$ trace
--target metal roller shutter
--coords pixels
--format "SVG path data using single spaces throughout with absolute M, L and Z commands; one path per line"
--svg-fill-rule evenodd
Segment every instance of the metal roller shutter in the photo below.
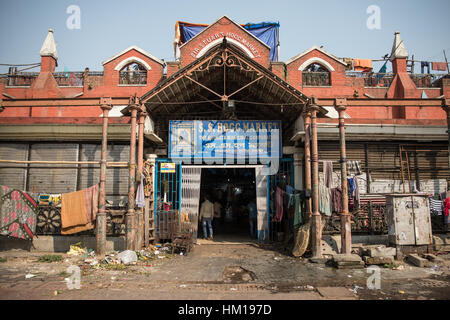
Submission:
M 0 163 L 0 185 L 4 185 L 13 188 L 21 190 L 26 190 L 26 170 L 27 164 L 18 164 Z M 28 144 L 8 143 L 0 143 L 0 159 L 5 160 L 27 160 L 28 156 Z
M 28 183 L 28 190 L 30 191 L 48 193 L 64 193 L 76 191 L 77 171 L 77 166 L 69 164 L 62 165 L 44 164 L 30 164 Z M 30 151 L 30 161 L 78 161 L 78 144 L 58 143 L 60 144 L 32 144 Z
M 106 187 L 106 195 L 113 196 L 128 195 L 128 183 L 129 175 L 128 168 L 107 168 Z M 91 165 L 82 165 L 79 171 L 79 178 L 78 189 L 81 189 L 89 187 L 99 182 L 100 170 L 98 166 L 95 167 Z M 107 156 L 107 162 L 128 162 L 129 158 L 129 145 L 108 145 Z M 97 144 L 83 144 L 81 146 L 80 161 L 100 161 L 101 157 L 101 145 Z

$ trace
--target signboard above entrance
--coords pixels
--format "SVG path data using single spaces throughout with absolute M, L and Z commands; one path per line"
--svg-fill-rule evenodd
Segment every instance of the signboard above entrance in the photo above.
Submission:
M 214 163 L 222 163 L 237 160 L 237 163 L 258 163 L 267 163 L 267 159 L 281 158 L 281 122 L 277 121 L 241 120 L 243 121 L 220 120 L 215 120 L 203 121 L 170 121 L 169 130 L 169 157 L 174 160 L 182 160 L 186 162 L 193 160 L 197 163 L 205 162 L 210 163 L 213 158 Z

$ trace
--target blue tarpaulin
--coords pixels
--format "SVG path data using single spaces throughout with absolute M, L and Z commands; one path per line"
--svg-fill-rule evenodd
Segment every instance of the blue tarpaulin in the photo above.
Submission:
M 278 39 L 278 30 L 281 24 L 273 22 L 264 22 L 260 23 L 248 23 L 244 25 L 240 25 L 270 47 L 270 61 L 277 61 L 278 59 L 277 53 Z M 182 22 L 179 22 L 180 42 L 184 43 L 188 41 L 207 27 L 207 25 L 194 24 Z

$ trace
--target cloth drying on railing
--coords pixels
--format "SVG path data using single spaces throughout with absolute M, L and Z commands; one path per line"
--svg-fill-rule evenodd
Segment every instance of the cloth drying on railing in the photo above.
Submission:
M 332 211 L 333 212 L 337 214 L 338 214 L 342 213 L 343 209 L 343 202 L 342 195 L 342 191 L 340 187 L 336 187 L 338 188 L 332 188 L 331 191 Z
M 22 239 L 31 240 L 34 236 L 36 228 L 37 206 L 38 193 L 31 193 L 14 189 L 4 186 L 0 186 L 0 235 L 9 236 Z
M 430 71 L 430 62 L 426 61 L 421 61 L 421 72 L 422 74 L 426 73 L 424 72 L 425 70 L 423 69 L 427 68 L 427 72 L 429 75 Z
M 94 228 L 94 223 L 98 210 L 98 185 L 93 186 L 79 191 L 62 194 L 61 207 L 61 223 L 62 225 L 61 234 L 72 234 L 92 229 Z
M 371 69 L 372 69 L 372 60 L 368 59 L 353 59 L 353 66 L 355 71 L 367 71 Z
M 432 70 L 441 71 L 447 71 L 447 63 L 445 62 L 433 62 L 431 63 L 432 65 Z

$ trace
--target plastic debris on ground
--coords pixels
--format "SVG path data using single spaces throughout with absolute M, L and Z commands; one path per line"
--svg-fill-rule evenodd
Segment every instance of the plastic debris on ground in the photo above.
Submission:
M 133 264 L 137 263 L 138 259 L 136 252 L 131 250 L 127 250 L 120 252 L 117 256 L 117 257 L 122 263 L 126 265 Z
M 309 285 L 308 286 L 307 284 L 306 289 L 310 290 L 314 290 L 314 287 Z
M 35 275 L 31 274 L 26 274 L 25 277 L 27 279 L 35 277 Z
M 78 242 L 78 243 L 71 245 L 70 244 L 70 249 L 67 253 L 68 255 L 72 255 L 76 256 L 86 254 L 88 253 L 86 248 L 82 248 L 81 246 L 81 242 Z
M 354 292 L 353 293 L 357 294 L 357 291 L 360 289 L 364 289 L 364 287 L 362 287 L 355 285 L 354 289 L 350 289 Z

